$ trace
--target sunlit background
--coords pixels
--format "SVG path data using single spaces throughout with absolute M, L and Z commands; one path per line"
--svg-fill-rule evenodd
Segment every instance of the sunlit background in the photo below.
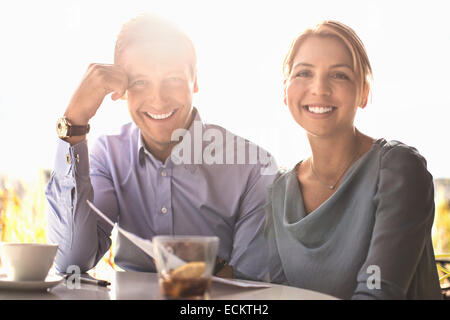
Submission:
M 337 19 L 351 26 L 365 43 L 374 70 L 375 82 L 372 104 L 357 116 L 357 128 L 372 136 L 399 140 L 416 147 L 427 158 L 430 171 L 435 178 L 450 177 L 449 119 L 450 111 L 450 31 L 448 23 L 449 1 L 215 1 L 0 1 L 0 134 L 1 140 L 0 173 L 20 177 L 34 177 L 40 168 L 52 168 L 56 143 L 55 122 L 63 113 L 72 94 L 89 64 L 93 62 L 112 63 L 115 39 L 123 22 L 142 12 L 155 12 L 175 22 L 191 36 L 198 52 L 199 80 L 200 90 L 195 99 L 195 103 L 205 121 L 218 124 L 259 144 L 275 155 L 280 164 L 289 167 L 309 154 L 309 148 L 303 132 L 292 119 L 282 101 L 282 61 L 293 38 L 306 27 L 324 19 Z M 91 122 L 90 144 L 99 135 L 113 129 L 130 120 L 125 101 L 113 102 L 107 97 L 97 115 Z
M 190 35 L 197 49 L 199 92 L 194 101 L 204 121 L 217 124 L 262 146 L 273 154 L 281 166 L 290 167 L 309 154 L 309 147 L 303 132 L 292 119 L 282 100 L 282 62 L 293 38 L 305 28 L 325 19 L 336 19 L 352 27 L 364 42 L 373 68 L 375 81 L 372 103 L 357 115 L 356 125 L 364 133 L 377 138 L 395 139 L 416 147 L 427 160 L 429 169 L 435 178 L 450 178 L 450 29 L 448 25 L 450 2 L 445 0 L 410 1 L 300 1 L 201 1 L 197 0 L 183 1 L 0 1 L 0 177 L 39 181 L 40 170 L 53 168 L 57 137 L 55 129 L 56 119 L 62 115 L 72 94 L 90 63 L 112 63 L 115 39 L 122 24 L 142 12 L 154 12 L 175 22 Z M 112 102 L 109 95 L 91 122 L 90 144 L 101 134 L 110 132 L 130 120 L 125 101 Z

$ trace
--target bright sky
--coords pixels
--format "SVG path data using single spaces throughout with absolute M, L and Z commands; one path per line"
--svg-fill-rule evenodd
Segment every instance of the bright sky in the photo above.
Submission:
M 142 12 L 155 12 L 175 22 L 191 36 L 198 52 L 198 75 L 200 90 L 194 101 L 204 121 L 220 125 L 264 147 L 276 157 L 279 164 L 289 167 L 309 155 L 309 147 L 303 131 L 292 119 L 282 100 L 282 62 L 293 38 L 305 28 L 325 19 L 336 19 L 352 27 L 364 42 L 373 68 L 375 81 L 372 103 L 357 115 L 356 126 L 360 131 L 377 138 L 395 139 L 416 147 L 428 161 L 429 170 L 435 178 L 450 177 L 450 88 L 450 34 L 448 26 L 449 1 L 407 1 L 242 1 L 93 1 L 1 1 L 0 6 L 0 147 L 0 175 L 27 178 L 36 175 L 38 168 L 53 168 L 56 142 L 55 122 L 62 115 L 72 94 L 90 63 L 112 63 L 115 39 L 122 24 Z M 112 102 L 108 97 L 91 123 L 90 144 L 99 135 L 119 127 L 130 120 L 125 101 Z

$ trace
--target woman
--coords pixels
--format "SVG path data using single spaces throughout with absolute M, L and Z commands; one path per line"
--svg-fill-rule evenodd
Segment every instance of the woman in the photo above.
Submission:
M 271 281 L 322 292 L 345 299 L 440 299 L 440 290 L 431 238 L 431 231 L 434 215 L 434 195 L 432 175 L 427 171 L 425 159 L 413 148 L 397 141 L 377 140 L 363 134 L 354 127 L 354 118 L 358 109 L 364 109 L 368 100 L 372 71 L 364 46 L 352 29 L 340 22 L 326 21 L 313 28 L 307 30 L 295 39 L 284 62 L 285 80 L 284 103 L 288 106 L 293 118 L 306 132 L 312 152 L 310 157 L 299 162 L 294 169 L 280 174 L 269 188 L 268 202 L 266 206 L 267 220 L 265 233 L 270 245 L 270 257 Z

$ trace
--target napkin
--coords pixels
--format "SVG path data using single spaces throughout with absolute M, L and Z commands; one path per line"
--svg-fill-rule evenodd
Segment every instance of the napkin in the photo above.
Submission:
M 154 258 L 153 243 L 149 240 L 141 238 L 132 233 L 125 230 L 117 225 L 118 231 L 121 233 L 138 247 L 151 257 Z M 253 288 L 264 288 L 271 287 L 271 285 L 267 283 L 252 283 L 244 281 L 227 279 L 222 278 L 213 276 L 212 280 L 216 282 L 227 284 L 240 287 Z M 113 227 L 115 226 L 115 223 L 111 220 L 88 200 L 87 199 L 87 203 L 94 212 L 108 223 Z M 187 263 L 176 256 L 167 252 L 169 257 L 169 264 L 175 268 L 182 265 Z

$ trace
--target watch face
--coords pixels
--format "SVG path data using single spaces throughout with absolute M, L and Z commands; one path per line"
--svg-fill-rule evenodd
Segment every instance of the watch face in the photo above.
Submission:
M 67 137 L 68 127 L 66 120 L 63 118 L 62 118 L 58 120 L 57 125 L 57 132 L 58 136 L 62 138 Z

